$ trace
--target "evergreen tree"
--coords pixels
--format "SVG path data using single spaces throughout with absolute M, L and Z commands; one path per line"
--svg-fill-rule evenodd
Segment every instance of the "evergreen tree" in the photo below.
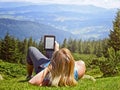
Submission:
M 87 43 L 87 47 L 86 45 L 84 53 L 86 54 L 90 54 L 90 45 L 91 44 Z
M 78 47 L 77 46 L 77 40 L 75 38 L 74 40 L 71 38 L 69 38 L 68 41 L 68 46 L 67 44 L 68 49 L 72 52 L 77 52 Z
M 23 42 L 23 55 L 24 53 L 26 57 L 27 54 L 28 46 L 28 42 L 26 38 L 25 38 Z
M 113 30 L 110 31 L 109 40 L 108 45 L 109 43 L 109 47 L 112 47 L 116 50 L 114 51 L 119 51 L 120 49 L 120 9 L 117 13 L 117 15 L 114 21 L 113 22 Z
M 103 76 L 114 76 L 118 74 L 119 74 L 119 70 L 120 60 L 120 51 L 115 52 L 115 50 L 111 47 L 112 48 L 108 48 L 107 54 L 108 52 L 108 57 L 103 59 L 102 57 L 102 60 L 98 61 L 100 62 L 99 65 L 100 69 L 103 74 Z
M 102 51 L 103 51 L 102 47 L 102 43 L 100 39 L 97 44 L 97 46 L 96 50 L 97 48 L 96 52 L 96 56 L 101 57 L 102 55 Z
M 83 53 L 82 42 L 82 40 L 80 38 L 78 41 L 78 51 L 79 53 Z
M 38 47 L 38 46 L 35 40 L 32 42 L 32 46 L 37 47 Z
M 39 42 L 38 48 L 44 55 L 45 53 L 44 46 L 44 42 L 42 36 L 41 39 Z
M 31 36 L 28 41 L 28 47 L 33 46 L 33 40 Z
M 9 33 L 7 33 L 1 45 L 2 45 L 1 50 L 1 59 L 3 59 L 5 61 L 11 62 L 18 63 L 20 58 L 19 54 L 18 45 L 18 41 L 17 43 L 16 39 L 9 35 Z
M 28 47 L 28 40 L 26 38 L 22 41 L 19 41 L 18 48 L 19 46 L 20 58 L 20 63 L 25 64 L 26 63 L 26 59 Z
M 102 42 L 102 50 L 103 48 L 102 52 L 104 56 L 105 57 L 109 56 L 107 55 L 108 45 L 108 39 L 104 39 Z
M 91 48 L 90 41 L 84 41 L 83 48 L 84 48 L 83 53 L 86 54 L 91 54 L 91 49 L 90 51 Z
M 1 55 L 1 59 L 5 60 L 6 61 L 10 61 L 11 53 L 12 41 L 10 36 L 9 33 L 7 33 L 1 45 L 2 45 Z
M 78 52 L 78 43 L 76 39 L 74 39 L 72 43 L 72 51 L 74 52 Z
M 11 53 L 11 59 L 10 57 L 11 62 L 16 63 L 20 63 L 21 54 L 20 53 L 18 47 L 18 41 L 14 38 L 12 38 L 12 42 Z
M 63 48 L 67 48 L 67 39 L 65 38 L 61 47 Z
M 71 36 L 68 40 L 68 45 L 67 46 L 70 51 L 73 52 L 72 49 L 73 38 L 72 40 Z

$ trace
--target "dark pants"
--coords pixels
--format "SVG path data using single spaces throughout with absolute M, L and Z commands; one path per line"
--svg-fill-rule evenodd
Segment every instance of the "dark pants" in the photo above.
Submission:
M 45 64 L 49 62 L 50 62 L 50 60 L 40 52 L 37 48 L 33 47 L 29 47 L 27 55 L 27 62 L 28 64 L 33 65 L 35 72 L 37 73 L 44 69 L 45 68 L 40 66 L 44 64 Z

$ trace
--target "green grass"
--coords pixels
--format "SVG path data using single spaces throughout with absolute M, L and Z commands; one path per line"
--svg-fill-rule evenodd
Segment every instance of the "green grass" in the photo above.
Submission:
M 115 77 L 99 78 L 96 79 L 96 82 L 94 82 L 90 80 L 86 79 L 82 79 L 78 81 L 78 85 L 74 87 L 44 87 L 36 86 L 29 84 L 26 80 L 25 82 L 26 72 L 25 68 L 26 69 L 24 65 L 16 64 L 9 63 L 0 61 L 0 73 L 3 77 L 5 79 L 1 80 L 0 81 L 0 90 L 120 90 L 120 76 Z M 96 72 L 98 71 L 94 71 L 92 72 Z
M 120 88 L 120 77 L 116 77 L 102 78 L 97 79 L 96 82 L 91 81 L 89 80 L 83 79 L 78 81 L 78 85 L 74 87 L 46 87 L 34 86 L 27 83 L 29 82 L 24 81 L 25 79 L 25 77 L 21 77 L 17 78 L 12 78 L 8 80 L 4 80 L 0 81 L 0 90 L 119 90 Z

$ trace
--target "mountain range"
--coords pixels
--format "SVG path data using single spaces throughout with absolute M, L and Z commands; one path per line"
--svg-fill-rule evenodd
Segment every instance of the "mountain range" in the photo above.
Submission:
M 45 34 L 46 35 L 55 35 L 58 42 L 59 41 L 61 43 L 63 43 L 61 42 L 65 39 L 63 38 L 74 37 L 73 34 L 72 34 L 69 32 L 57 29 L 50 26 L 46 25 L 31 21 L 24 21 L 9 19 L 0 19 L 0 38 L 3 38 L 6 34 L 7 33 L 8 33 L 12 36 L 23 40 L 24 38 L 28 38 L 32 37 L 35 41 L 39 42 L 42 36 L 43 38 Z
M 82 39 L 102 39 L 108 37 L 110 29 L 112 29 L 112 21 L 114 20 L 117 10 L 118 9 L 107 9 L 90 5 L 71 5 L 51 4 L 41 4 L 25 3 L 21 2 L 17 3 L 13 2 L 0 2 L 0 22 L 0 36 L 3 37 L 4 35 L 5 32 L 7 31 L 8 31 L 12 34 L 17 37 L 22 38 L 26 37 L 31 36 L 37 40 L 42 36 L 45 34 L 54 34 L 58 37 L 60 41 L 66 38 L 70 37 Z M 15 31 L 19 31 L 19 35 L 15 32 Z M 3 21 L 4 23 L 6 26 L 3 25 Z M 4 33 L 2 33 L 1 32 L 4 32 Z

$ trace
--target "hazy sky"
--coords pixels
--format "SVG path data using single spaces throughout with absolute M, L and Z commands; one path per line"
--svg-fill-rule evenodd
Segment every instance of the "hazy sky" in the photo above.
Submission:
M 71 4 L 84 5 L 93 5 L 102 7 L 107 8 L 120 8 L 120 0 L 0 0 L 0 2 L 13 2 L 11 1 L 19 2 L 23 1 L 23 2 L 27 1 L 25 2 L 39 3 L 45 3 L 50 4 L 48 3 L 62 4 Z

